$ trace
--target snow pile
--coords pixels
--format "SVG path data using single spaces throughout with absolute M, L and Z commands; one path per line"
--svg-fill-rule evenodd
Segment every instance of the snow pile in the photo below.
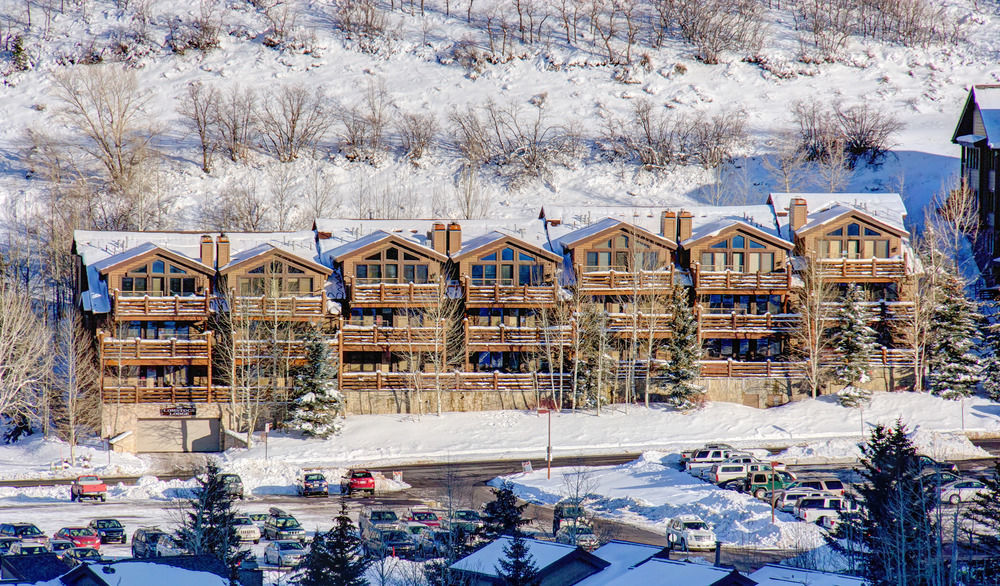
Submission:
M 108 452 L 101 447 L 87 446 L 76 446 L 74 453 L 77 462 L 81 464 L 89 461 L 90 467 L 82 466 L 64 466 L 63 461 L 70 458 L 70 449 L 67 443 L 54 438 L 44 438 L 40 433 L 21 439 L 17 443 L 0 445 L 0 480 L 68 478 L 83 474 L 96 474 L 104 476 L 137 476 L 147 472 L 150 463 L 143 457 L 125 453 L 111 453 L 109 462 Z
M 771 458 L 787 464 L 801 464 L 847 462 L 854 462 L 860 457 L 859 440 L 855 438 L 839 438 L 789 447 Z M 975 445 L 964 434 L 928 431 L 917 429 L 911 432 L 910 437 L 916 447 L 918 452 L 939 460 L 956 460 L 992 457 L 989 452 Z
M 233 457 L 233 451 L 223 455 L 229 458 L 223 465 L 224 472 L 240 474 L 246 494 L 259 496 L 268 495 L 297 495 L 296 483 L 303 469 L 322 473 L 328 481 L 330 494 L 338 494 L 340 478 L 346 474 L 347 469 L 340 467 L 303 467 L 278 458 L 270 458 L 266 459 Z M 381 493 L 399 491 L 411 487 L 404 482 L 398 482 L 377 472 L 373 473 L 376 491 Z
M 664 463 L 666 454 L 648 451 L 635 461 L 620 466 L 554 469 L 549 480 L 544 470 L 498 478 L 489 483 L 494 486 L 509 480 L 519 498 L 542 504 L 552 504 L 579 491 L 576 487 L 584 486 L 591 497 L 585 504 L 586 508 L 601 516 L 640 526 L 663 533 L 670 518 L 685 514 L 693 514 L 714 525 L 717 538 L 727 545 L 788 549 L 792 548 L 813 549 L 824 544 L 823 533 L 818 526 L 797 521 L 791 515 L 778 512 L 772 525 L 770 507 L 752 496 L 718 488 Z

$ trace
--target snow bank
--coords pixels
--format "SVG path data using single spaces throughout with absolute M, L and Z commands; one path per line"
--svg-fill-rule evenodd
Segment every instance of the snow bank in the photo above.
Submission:
M 511 482 L 517 495 L 522 499 L 541 504 L 552 504 L 579 491 L 574 488 L 583 485 L 592 496 L 585 506 L 597 515 L 644 527 L 663 534 L 669 519 L 682 514 L 694 514 L 713 525 L 718 539 L 727 545 L 750 546 L 787 549 L 791 548 L 814 549 L 824 544 L 823 533 L 818 526 L 797 521 L 791 515 L 779 512 L 771 524 L 771 507 L 749 495 L 721 489 L 709 483 L 702 482 L 670 465 L 664 465 L 665 453 L 647 452 L 635 461 L 620 466 L 554 469 L 549 480 L 544 470 L 493 479 L 490 484 L 496 486 L 505 481 Z
M 786 464 L 803 464 L 845 462 L 855 461 L 860 457 L 859 438 L 839 438 L 790 447 L 771 457 Z M 910 437 L 919 452 L 939 460 L 955 460 L 992 457 L 989 452 L 975 445 L 964 434 L 930 431 L 918 429 L 910 432 Z
M 108 452 L 103 447 L 86 445 L 78 446 L 74 449 L 74 455 L 78 463 L 89 461 L 91 467 L 79 466 L 63 467 L 63 461 L 70 458 L 70 449 L 67 443 L 54 438 L 44 438 L 40 433 L 21 439 L 17 443 L 0 445 L 0 480 L 63 478 L 74 477 L 81 474 L 96 474 L 104 476 L 137 476 L 147 472 L 150 462 L 141 456 L 123 453 L 110 453 L 110 464 Z
M 329 484 L 331 493 L 339 493 L 339 480 L 347 472 L 347 468 L 341 467 L 308 466 L 304 467 L 290 462 L 283 458 L 247 458 L 233 457 L 232 451 L 224 455 L 223 469 L 226 472 L 239 474 L 244 484 L 245 493 L 258 496 L 269 495 L 296 495 L 296 483 L 300 472 L 305 468 L 323 473 Z M 374 473 L 376 492 L 392 492 L 408 489 L 410 485 L 387 478 L 381 474 Z

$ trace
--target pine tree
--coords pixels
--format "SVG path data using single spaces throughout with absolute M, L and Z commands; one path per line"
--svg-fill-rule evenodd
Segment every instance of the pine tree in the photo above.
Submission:
M 934 329 L 927 360 L 929 373 L 930 386 L 933 393 L 946 399 L 956 400 L 973 395 L 982 375 L 980 360 L 973 352 L 977 341 L 978 323 L 982 320 L 973 302 L 967 298 L 961 281 L 956 275 L 945 279 L 933 317 Z
M 498 576 L 505 586 L 536 586 L 541 583 L 538 578 L 538 571 L 524 537 L 520 531 L 515 531 L 510 541 L 504 548 L 504 558 L 500 560 L 496 568 Z
M 991 400 L 1000 402 L 1000 303 L 993 301 L 983 308 L 984 319 L 981 338 L 984 346 L 989 355 L 983 359 L 985 363 L 981 376 L 983 389 Z
M 492 541 L 503 535 L 514 535 L 523 526 L 529 522 L 523 518 L 523 512 L 527 506 L 527 502 L 518 506 L 511 484 L 506 482 L 500 487 L 491 489 L 495 499 L 484 506 L 483 525 L 480 529 L 480 534 L 486 539 Z
M 203 472 L 196 477 L 198 485 L 193 491 L 194 495 L 189 501 L 189 510 L 176 534 L 181 545 L 190 555 L 210 555 L 222 561 L 231 570 L 231 578 L 235 580 L 238 567 L 250 556 L 250 550 L 241 550 L 234 519 L 237 514 L 234 504 L 235 497 L 228 492 L 217 463 L 209 460 Z
M 842 360 L 835 370 L 836 379 L 847 387 L 860 382 L 866 382 L 869 378 L 869 362 L 875 350 L 876 331 L 867 324 L 867 312 L 863 305 L 864 300 L 863 291 L 856 285 L 852 284 L 848 287 L 837 313 L 838 326 L 833 335 L 833 347 Z M 851 389 L 840 395 L 840 403 L 851 406 L 867 401 L 871 393 L 864 389 Z
M 921 477 L 918 455 L 901 420 L 891 428 L 880 424 L 873 429 L 868 440 L 859 446 L 861 450 L 861 468 L 857 471 L 864 481 L 855 486 L 868 513 L 850 521 L 858 527 L 849 532 L 861 536 L 864 547 L 860 553 L 866 578 L 874 585 L 917 584 L 926 583 L 927 576 L 941 571 L 939 560 L 930 555 L 937 543 L 933 540 L 937 534 L 932 515 L 936 505 L 936 488 L 928 483 L 925 477 Z
M 366 586 L 368 583 L 364 576 L 368 565 L 367 559 L 362 555 L 362 544 L 355 527 L 347 512 L 346 500 L 341 499 L 341 512 L 335 519 L 335 525 L 328 531 L 323 533 L 317 532 L 312 542 L 310 550 L 303 563 L 303 571 L 298 583 L 304 586 Z
M 988 488 L 975 496 L 964 515 L 965 519 L 972 523 L 975 539 L 972 545 L 975 551 L 983 557 L 982 564 L 982 569 L 987 575 L 1000 576 L 1000 460 L 995 462 L 992 475 L 982 481 Z
M 296 373 L 293 394 L 293 404 L 290 416 L 289 427 L 300 430 L 307 436 L 326 438 L 338 432 L 340 427 L 339 419 L 342 409 L 342 398 L 334 383 L 335 373 L 332 367 L 329 347 L 318 330 L 314 326 L 306 331 L 303 337 L 306 358 L 306 362 Z
M 424 565 L 424 578 L 428 584 L 436 586 L 460 586 L 468 583 L 467 577 L 458 572 L 451 570 L 451 565 L 468 555 L 473 549 L 469 543 L 470 534 L 464 527 L 458 524 L 454 524 L 449 528 L 448 545 L 447 550 L 442 558 L 427 561 Z
M 698 334 L 698 325 L 688 302 L 686 290 L 679 285 L 674 287 L 670 300 L 671 318 L 671 335 L 665 345 L 669 358 L 663 374 L 667 384 L 668 402 L 679 409 L 688 409 L 699 405 L 706 390 L 694 382 L 700 375 L 700 365 L 701 349 Z

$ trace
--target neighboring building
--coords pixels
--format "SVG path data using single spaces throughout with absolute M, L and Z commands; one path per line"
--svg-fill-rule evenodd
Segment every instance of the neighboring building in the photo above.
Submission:
M 15 583 L 32 584 L 48 581 L 63 575 L 73 567 L 71 563 L 62 560 L 54 553 L 44 553 L 35 555 L 25 556 L 12 555 L 0 557 L 0 583 Z
M 870 319 L 880 333 L 881 350 L 872 360 L 874 388 L 894 389 L 914 362 L 894 324 L 912 317 L 911 279 L 918 269 L 905 228 L 906 211 L 899 194 L 771 194 L 763 205 L 735 206 L 548 208 L 539 217 L 498 220 L 363 220 L 317 219 L 311 231 L 252 234 L 153 233 L 76 231 L 73 249 L 80 261 L 78 302 L 99 344 L 104 436 L 126 451 L 216 451 L 236 444 L 249 423 L 261 428 L 289 399 L 293 370 L 305 357 L 300 334 L 317 327 L 336 358 L 337 381 L 348 413 L 426 412 L 534 407 L 563 400 L 583 383 L 619 401 L 624 388 L 648 387 L 654 400 L 671 328 L 670 300 L 677 295 L 693 309 L 702 348 L 701 377 L 709 398 L 765 407 L 794 399 L 804 370 L 790 343 L 801 322 L 795 308 L 805 270 L 813 270 L 837 289 L 856 283 L 867 292 Z M 581 383 L 595 368 L 582 366 L 586 353 L 600 364 L 600 379 Z
M 1000 248 L 998 240 L 997 215 L 1000 210 L 997 189 L 997 172 L 1000 167 L 1000 85 L 988 85 L 982 84 L 971 88 L 952 138 L 952 143 L 961 145 L 961 176 L 964 184 L 973 194 L 978 206 L 980 224 L 978 237 L 979 245 L 976 251 L 980 266 L 993 281 L 990 285 L 995 285 L 997 252 Z
M 65 586 L 146 586 L 165 585 L 204 586 L 226 586 L 230 584 L 228 570 L 221 562 L 211 556 L 175 556 L 149 559 L 140 561 L 132 560 L 80 564 L 59 578 L 59 583 Z
M 869 582 L 863 578 L 780 565 L 768 564 L 758 570 L 749 574 L 749 577 L 761 586 L 783 586 L 798 585 L 821 586 L 868 586 Z
M 524 539 L 536 569 L 539 586 L 570 586 L 607 568 L 610 563 L 575 546 L 526 538 Z M 506 557 L 504 551 L 513 540 L 509 537 L 503 536 L 453 564 L 451 568 L 457 571 L 463 580 L 471 586 L 483 586 L 504 584 L 498 573 L 499 562 Z

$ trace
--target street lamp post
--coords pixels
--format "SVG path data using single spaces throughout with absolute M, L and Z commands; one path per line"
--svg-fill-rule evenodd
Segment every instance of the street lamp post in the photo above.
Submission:
M 551 479 L 552 446 L 551 423 L 551 419 L 552 409 L 548 408 L 539 408 L 537 412 L 539 414 L 547 414 L 548 418 L 548 434 L 546 455 L 547 469 L 547 479 Z

